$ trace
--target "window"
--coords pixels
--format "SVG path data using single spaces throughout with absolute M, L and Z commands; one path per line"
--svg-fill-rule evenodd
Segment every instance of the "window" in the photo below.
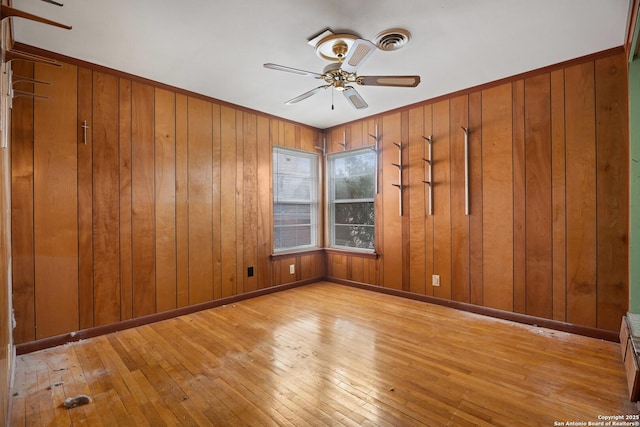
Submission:
M 293 251 L 316 247 L 318 231 L 318 158 L 315 154 L 278 147 L 273 148 L 273 213 L 274 235 L 274 252 Z
M 333 154 L 329 155 L 327 160 L 328 192 L 329 226 L 330 247 L 350 250 L 355 249 L 370 251 L 374 251 L 374 221 L 375 217 L 374 206 L 376 155 L 370 148 L 366 148 Z

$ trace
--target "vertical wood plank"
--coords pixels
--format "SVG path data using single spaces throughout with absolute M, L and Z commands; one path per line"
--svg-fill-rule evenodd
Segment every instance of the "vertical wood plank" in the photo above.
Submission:
M 75 330 L 79 327 L 78 288 L 78 253 L 77 168 L 77 67 L 67 64 L 59 68 L 36 64 L 34 76 L 36 80 L 55 81 L 56 85 L 44 86 L 39 90 L 49 99 L 35 99 L 34 106 L 34 221 L 36 340 Z
M 34 216 L 33 183 L 34 172 L 33 168 L 34 130 L 34 99 L 27 97 L 18 97 L 13 100 L 11 119 L 11 221 L 12 299 L 16 322 L 13 332 L 13 340 L 15 344 L 31 341 L 35 339 L 35 308 L 34 304 L 35 292 L 34 261 L 34 227 L 33 220 Z M 17 61 L 12 64 L 12 70 L 17 75 L 33 78 L 33 64 Z M 16 88 L 28 91 L 33 91 L 33 85 L 22 84 Z
M 244 266 L 242 274 L 245 275 L 248 267 L 254 267 L 254 277 L 244 277 L 244 292 L 258 290 L 256 271 L 258 257 L 258 205 L 259 201 L 258 186 L 258 173 L 259 169 L 257 151 L 257 118 L 255 114 L 244 113 L 243 137 L 244 149 L 244 173 L 241 175 L 243 178 L 244 203 L 242 204 L 243 212 L 243 230 L 244 252 L 242 257 Z
M 482 143 L 482 91 L 469 94 L 469 127 L 471 131 L 469 137 L 469 172 L 470 190 L 469 245 L 470 257 L 469 261 L 470 279 L 470 303 L 483 306 L 483 239 L 483 218 Z
M 628 273 L 629 247 L 628 243 L 629 197 L 629 172 L 628 115 L 627 66 L 624 53 L 597 60 L 595 64 L 596 90 L 597 184 L 597 200 L 598 204 L 597 217 L 597 328 L 617 331 L 628 308 Z
M 155 239 L 156 249 L 156 311 L 159 312 L 177 308 L 176 257 L 176 109 L 175 92 L 155 88 L 155 94 L 155 207 L 156 229 Z
M 270 120 L 262 116 L 258 116 L 257 123 L 257 239 L 257 255 L 258 257 L 256 275 L 258 289 L 271 286 L 272 280 L 270 255 L 272 251 L 272 228 L 271 211 L 272 173 L 271 169 L 272 157 L 272 151 L 270 137 Z
M 307 152 L 316 153 L 319 151 L 315 147 L 320 145 L 317 139 L 317 133 L 313 129 L 306 127 L 300 127 L 300 149 Z
M 221 106 L 218 104 L 213 104 L 212 109 L 212 125 L 213 129 L 212 164 L 213 168 L 212 175 L 212 189 L 211 193 L 212 207 L 212 211 L 213 257 L 212 275 L 213 279 L 213 298 L 217 299 L 221 298 L 222 290 L 222 241 L 221 218 L 222 212 L 221 195 L 222 191 L 221 184 L 221 157 L 222 143 L 221 120 Z
M 399 179 L 398 168 L 392 164 L 399 164 L 399 149 L 394 144 L 403 143 L 403 150 L 408 147 L 401 139 L 401 116 L 399 112 L 391 115 L 386 115 L 382 118 L 384 130 L 382 157 L 384 168 L 382 174 L 383 211 L 384 219 L 382 226 L 384 236 L 389 237 L 384 239 L 383 254 L 384 267 L 383 286 L 390 288 L 401 289 L 403 280 L 402 261 L 402 240 L 396 236 L 402 236 L 402 218 L 399 214 L 399 203 L 400 191 L 392 184 L 400 184 Z
M 77 109 L 78 118 L 77 139 L 77 162 L 78 166 L 77 175 L 78 203 L 77 209 L 78 217 L 78 264 L 79 322 L 80 329 L 94 327 L 94 294 L 93 271 L 93 217 L 92 213 L 93 193 L 93 143 L 92 139 L 93 115 L 93 79 L 91 70 L 79 66 L 77 89 L 78 98 Z M 86 144 L 84 144 L 85 138 L 85 130 L 82 126 L 85 120 L 89 127 L 86 131 Z
M 525 80 L 526 186 L 526 302 L 527 314 L 545 318 L 553 318 L 553 287 L 552 223 L 551 172 L 551 109 L 550 74 L 546 73 Z
M 409 110 L 409 130 L 408 146 L 409 156 L 408 172 L 409 186 L 408 190 L 409 198 L 409 208 L 408 215 L 410 219 L 409 228 L 409 265 L 410 291 L 419 294 L 425 294 L 425 218 L 426 214 L 425 207 L 425 196 L 428 192 L 428 186 L 422 182 L 428 178 L 426 172 L 428 166 L 425 161 L 427 149 L 427 141 L 423 139 L 424 131 L 424 107 L 420 107 Z
M 526 264 L 526 188 L 525 141 L 525 87 L 524 80 L 518 80 L 512 83 L 513 99 L 512 103 L 513 113 L 513 311 L 520 313 L 526 313 L 527 309 L 526 304 L 527 297 Z
M 402 203 L 403 215 L 401 219 L 402 259 L 402 291 L 410 291 L 410 211 L 409 207 L 410 203 L 410 188 L 409 175 L 408 171 L 409 167 L 409 154 L 410 149 L 409 138 L 409 115 L 408 111 L 401 111 L 400 128 L 401 132 L 400 139 L 403 145 L 402 156 L 402 162 L 403 166 L 402 170 L 403 194 Z
M 296 138 L 298 126 L 294 125 L 293 123 L 281 121 L 280 124 L 282 130 L 283 128 L 284 136 L 284 146 L 288 148 L 298 149 L 300 148 L 298 142 L 300 141 Z
M 434 180 L 433 239 L 434 243 L 433 260 L 433 274 L 440 276 L 440 286 L 432 288 L 434 296 L 447 299 L 451 298 L 451 173 L 450 122 L 450 100 L 444 100 L 433 105 L 433 176 Z
M 243 237 L 244 235 L 244 176 L 244 123 L 243 112 L 236 110 L 236 139 L 235 143 L 236 147 L 235 195 L 235 205 L 236 209 L 235 224 L 235 228 L 236 244 L 235 248 L 236 254 L 236 270 L 234 282 L 231 295 L 235 295 L 244 292 L 244 278 L 245 274 L 244 263 L 244 250 L 245 242 Z
M 552 161 L 551 165 L 552 183 L 552 219 L 553 259 L 553 320 L 566 321 L 566 296 L 567 286 L 566 253 L 566 235 L 565 172 L 566 168 L 565 155 L 565 123 L 564 70 L 558 70 L 551 73 L 551 91 Z
M 132 84 L 130 80 L 120 78 L 119 83 L 119 145 L 120 207 L 119 223 L 120 237 L 120 263 L 121 311 L 120 315 L 122 320 L 131 319 L 133 315 L 132 243 L 132 171 L 131 167 L 132 145 L 132 125 L 131 121 L 132 107 Z
M 469 127 L 468 112 L 468 95 L 463 95 L 450 100 L 451 188 L 451 298 L 457 301 L 470 302 L 469 265 L 469 220 L 465 212 L 465 170 L 464 131 L 460 128 L 464 127 L 472 131 Z M 470 182 L 468 186 L 475 185 Z
M 596 209 L 596 178 L 593 172 L 596 166 L 595 119 L 594 62 L 590 62 L 565 68 L 565 106 L 566 116 L 572 119 L 566 121 L 566 157 L 572 166 L 567 169 L 566 182 L 567 234 L 567 321 L 592 327 L 597 326 L 596 317 L 597 312 L 596 273 L 597 258 L 596 253 Z
M 156 308 L 155 288 L 156 282 L 155 248 L 154 177 L 154 87 L 133 81 L 132 86 L 132 240 L 133 312 L 133 318 L 154 313 Z
M 236 228 L 236 163 L 237 159 L 236 142 L 236 110 L 222 105 L 221 110 L 221 197 L 220 205 L 221 217 L 222 271 L 221 296 L 226 297 L 235 294 L 237 257 L 236 248 L 237 243 Z
M 120 320 L 121 307 L 119 236 L 119 200 L 120 194 L 119 173 L 113 173 L 119 170 L 119 143 L 118 126 L 119 116 L 118 77 L 95 71 L 93 75 L 93 124 L 92 128 L 93 158 L 93 241 L 94 325 L 98 326 L 113 323 Z
M 484 305 L 490 307 L 509 311 L 513 311 L 513 259 L 514 255 L 513 238 L 513 165 L 512 132 L 512 92 L 511 83 L 482 91 L 482 116 L 483 120 L 482 135 L 483 231 L 483 285 Z
M 425 242 L 425 295 L 434 295 L 434 289 L 432 285 L 432 277 L 434 270 L 434 219 L 433 215 L 426 215 L 425 220 L 425 232 L 424 236 Z M 433 104 L 424 105 L 423 126 L 424 137 L 428 137 L 431 136 L 433 141 Z M 426 198 L 425 203 L 425 208 L 427 211 L 429 201 Z M 425 157 L 428 153 L 428 149 L 425 145 Z M 435 178 L 432 184 L 435 189 Z M 424 197 L 428 198 L 428 192 Z M 434 200 L 434 210 L 435 208 L 435 198 Z M 435 170 L 435 165 L 432 164 Z
M 188 202 L 188 120 L 187 99 L 186 95 L 176 94 L 176 146 L 175 150 L 176 162 L 175 166 L 176 170 L 175 194 L 176 200 L 176 282 L 177 292 L 176 299 L 178 308 L 189 305 L 189 255 L 188 251 L 189 245 Z
M 213 299 L 213 279 L 212 275 L 213 255 L 213 227 L 212 220 L 213 210 L 219 209 L 219 205 L 213 206 L 212 199 L 212 170 L 213 166 L 212 155 L 212 104 L 196 98 L 188 97 L 188 204 L 189 260 L 189 303 L 194 304 L 208 301 Z

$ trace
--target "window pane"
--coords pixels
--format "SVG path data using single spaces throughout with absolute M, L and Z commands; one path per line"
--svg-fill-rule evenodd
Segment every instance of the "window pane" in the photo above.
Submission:
M 361 149 L 349 152 L 337 153 L 328 156 L 329 190 L 328 188 L 330 214 L 329 221 L 331 245 L 335 247 L 344 247 L 370 250 L 374 250 L 375 218 L 374 200 L 375 192 L 375 177 L 376 157 L 375 152 L 369 149 Z
M 307 225 L 308 226 L 296 226 L 280 227 L 276 226 L 274 229 L 274 246 L 276 250 L 302 246 L 308 246 L 312 245 L 311 234 L 311 227 Z
M 294 250 L 299 248 L 312 247 L 316 244 L 317 228 L 318 192 L 317 155 L 310 153 L 279 147 L 273 147 L 273 219 L 274 251 Z
M 335 240 L 334 244 L 338 246 L 343 246 L 364 249 L 374 249 L 374 226 L 349 226 L 335 225 Z
M 274 152 L 274 166 L 273 171 L 274 177 L 274 201 L 291 200 L 296 200 L 311 201 L 312 195 L 312 188 L 315 178 L 315 163 L 312 163 L 312 159 L 295 152 L 288 152 L 277 148 Z
M 374 202 L 365 202 L 363 203 L 337 203 L 335 206 L 335 224 L 355 224 L 374 225 Z
M 373 152 L 364 152 L 354 155 L 335 159 L 333 170 L 334 170 L 335 200 L 344 199 L 374 198 L 374 173 L 375 157 Z
M 274 204 L 274 226 L 291 225 L 311 225 L 311 206 L 308 204 Z

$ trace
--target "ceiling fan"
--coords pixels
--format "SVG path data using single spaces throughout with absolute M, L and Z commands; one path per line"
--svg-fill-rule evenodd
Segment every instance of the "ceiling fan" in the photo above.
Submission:
M 355 71 L 376 51 L 377 46 L 369 40 L 362 39 L 350 34 L 335 34 L 327 30 L 309 41 L 309 44 L 315 44 L 316 51 L 321 58 L 331 61 L 324 69 L 322 73 L 301 70 L 271 63 L 264 64 L 265 68 L 282 71 L 322 80 L 326 83 L 287 101 L 287 105 L 299 102 L 327 88 L 333 88 L 342 92 L 349 103 L 356 109 L 363 109 L 369 106 L 352 85 L 402 87 L 416 87 L 420 82 L 420 76 L 415 75 L 395 76 L 358 76 Z

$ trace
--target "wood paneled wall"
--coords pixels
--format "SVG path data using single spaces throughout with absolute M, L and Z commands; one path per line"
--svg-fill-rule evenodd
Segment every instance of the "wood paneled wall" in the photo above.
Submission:
M 332 252 L 327 256 L 328 277 L 371 284 L 616 332 L 628 307 L 628 149 L 627 68 L 624 52 L 529 76 L 435 102 L 423 104 L 327 130 L 328 148 L 333 153 L 346 130 L 348 148 L 374 143 L 369 136 L 377 123 L 380 136 L 380 191 L 376 199 L 376 258 Z M 425 135 L 433 138 L 434 215 L 427 215 L 428 191 L 424 183 Z M 469 128 L 470 216 L 464 212 L 464 133 L 461 127 Z M 397 161 L 397 142 L 403 144 L 404 216 L 398 215 L 397 169 L 390 164 Z M 432 274 L 440 275 L 440 287 L 432 287 Z
M 6 423 L 9 417 L 10 385 L 14 364 L 11 319 L 11 252 L 10 229 L 11 216 L 10 201 L 11 194 L 10 153 L 6 147 L 0 149 L 0 423 Z M 0 122 L 5 123 L 9 118 L 9 113 L 1 108 Z M 4 26 L 0 24 L 0 31 L 4 32 Z
M 319 131 L 197 96 L 79 65 L 65 64 L 61 67 L 15 63 L 15 73 L 53 83 L 38 89 L 49 99 L 22 98 L 14 100 L 12 153 L 13 241 L 13 293 L 16 318 L 15 343 L 22 343 L 236 295 L 271 286 L 325 276 L 324 254 L 320 252 L 272 258 L 271 153 L 274 144 L 313 152 L 319 140 Z M 247 267 L 254 267 L 254 276 L 248 278 Z M 295 264 L 295 274 L 289 274 L 289 264 Z

